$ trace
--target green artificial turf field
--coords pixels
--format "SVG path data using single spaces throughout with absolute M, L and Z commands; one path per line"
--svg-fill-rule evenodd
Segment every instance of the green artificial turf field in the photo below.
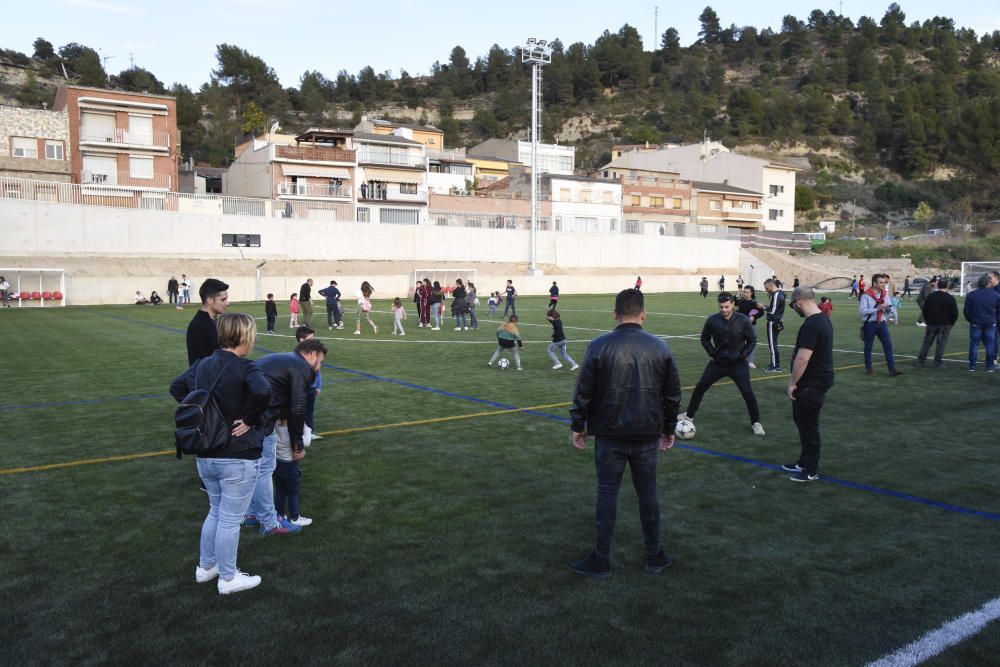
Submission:
M 523 373 L 486 367 L 498 322 L 480 308 L 481 329 L 469 332 L 420 330 L 411 309 L 406 338 L 392 337 L 388 301 L 375 301 L 379 335 L 353 336 L 350 308 L 345 331 L 318 331 L 330 346 L 316 416 L 317 431 L 327 436 L 313 445 L 302 465 L 302 512 L 315 522 L 297 537 L 264 538 L 243 529 L 239 568 L 264 578 L 259 588 L 227 597 L 194 582 L 199 530 L 207 505 L 191 460 L 173 458 L 171 380 L 187 366 L 183 332 L 194 311 L 162 307 L 81 307 L 0 311 L 2 370 L 0 476 L 7 521 L 1 546 L 2 664 L 360 663 L 365 664 L 865 664 L 1000 596 L 998 461 L 995 430 L 999 375 L 966 372 L 967 326 L 958 323 L 944 369 L 916 368 L 912 362 L 924 330 L 913 325 L 917 308 L 908 300 L 892 333 L 903 377 L 889 378 L 878 350 L 875 376 L 864 376 L 856 304 L 835 294 L 836 381 L 821 417 L 824 440 L 820 483 L 793 485 L 775 466 L 798 457 L 784 375 L 752 374 L 767 437 L 752 436 L 742 399 L 730 382 L 711 388 L 697 416 L 698 435 L 662 455 L 659 477 L 665 547 L 676 563 L 658 577 L 643 573 L 643 547 L 634 492 L 626 478 L 620 500 L 611 580 L 594 581 L 571 574 L 567 564 L 592 549 L 595 486 L 592 453 L 573 450 L 566 416 L 576 374 L 550 368 L 543 297 L 517 299 L 526 343 Z M 694 295 L 648 294 L 648 331 L 666 336 L 679 361 L 685 404 L 707 358 L 696 337 L 715 304 Z M 611 327 L 612 296 L 563 296 L 559 302 L 572 356 L 582 362 L 588 340 Z M 989 664 L 1000 654 L 998 623 L 941 654 L 931 664 Z M 283 316 L 276 336 L 262 335 L 253 356 L 293 349 L 294 340 Z M 781 341 L 785 369 L 800 320 L 789 308 Z M 263 318 L 262 303 L 230 306 Z M 758 348 L 758 366 L 767 358 L 766 342 Z

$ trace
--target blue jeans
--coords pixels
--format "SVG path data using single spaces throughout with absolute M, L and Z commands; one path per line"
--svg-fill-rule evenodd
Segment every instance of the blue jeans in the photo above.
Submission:
M 512 315 L 516 316 L 515 298 L 508 298 L 505 303 L 504 318 L 507 318 L 508 310 Z
M 456 311 L 454 315 L 456 324 L 456 327 L 467 327 L 468 325 L 466 313 Z
M 210 509 L 203 523 L 200 541 L 200 567 L 206 570 L 218 564 L 220 579 L 228 581 L 235 577 L 240 525 L 249 505 L 257 477 L 258 461 L 220 458 L 197 458 L 197 469 L 209 495 Z
M 278 526 L 272 482 L 272 475 L 276 466 L 276 435 L 273 431 L 263 439 L 261 457 L 252 499 L 246 513 L 255 516 L 265 532 Z
M 554 352 L 559 351 L 563 358 L 572 366 L 577 366 L 576 362 L 570 356 L 567 351 L 567 340 L 563 340 L 558 342 L 553 342 L 549 344 L 547 351 L 554 364 L 560 364 L 559 360 Z
M 476 313 L 476 308 L 471 306 L 469 313 L 470 321 L 470 325 L 469 325 L 471 329 L 478 329 L 478 321 Z
M 976 367 L 979 344 L 981 340 L 985 344 L 986 364 L 987 369 L 993 369 L 996 356 L 996 324 L 984 327 L 973 324 L 970 324 L 969 367 L 973 369 Z
M 598 437 L 595 443 L 595 463 L 597 479 L 596 521 L 595 525 L 596 543 L 594 553 L 596 559 L 609 561 L 616 518 L 618 494 L 626 464 L 631 468 L 632 481 L 638 497 L 640 517 L 645 541 L 646 555 L 656 555 L 660 550 L 660 512 L 656 481 L 659 440 L 621 440 Z
M 291 519 L 299 519 L 300 486 L 301 470 L 299 463 L 295 461 L 277 461 L 274 477 L 274 484 L 275 488 L 274 497 L 277 512 Z
M 431 314 L 433 319 L 433 326 L 439 328 L 440 328 L 441 324 L 441 303 L 430 303 Z
M 892 343 L 887 324 L 884 322 L 866 322 L 863 324 L 864 334 L 864 360 L 866 369 L 872 369 L 872 351 L 875 338 L 877 337 L 882 344 L 884 353 L 889 370 L 893 370 L 895 366 Z

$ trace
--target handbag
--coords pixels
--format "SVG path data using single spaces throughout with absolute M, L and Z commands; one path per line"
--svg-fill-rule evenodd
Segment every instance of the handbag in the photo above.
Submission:
M 195 371 L 195 386 L 175 409 L 175 440 L 178 460 L 185 454 L 199 456 L 223 448 L 229 443 L 231 428 L 215 401 L 214 390 L 229 364 L 234 360 L 230 359 L 221 369 L 213 382 L 208 389 L 198 389 L 198 374 L 202 369 L 203 363 Z

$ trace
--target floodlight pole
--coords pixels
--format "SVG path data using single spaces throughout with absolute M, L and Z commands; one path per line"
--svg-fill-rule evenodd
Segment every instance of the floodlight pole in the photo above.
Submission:
M 540 170 L 538 164 L 538 131 L 540 126 L 539 101 L 541 74 L 541 68 L 546 64 L 551 63 L 551 49 L 546 40 L 537 40 L 531 36 L 522 51 L 522 63 L 530 63 L 532 67 L 531 143 L 531 230 L 529 271 L 533 276 L 539 273 L 537 266 L 537 226 L 538 192 L 540 181 Z

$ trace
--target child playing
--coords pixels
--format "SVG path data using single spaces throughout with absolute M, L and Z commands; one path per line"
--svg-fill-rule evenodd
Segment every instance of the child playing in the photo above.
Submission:
M 405 336 L 405 331 L 403 330 L 402 321 L 407 320 L 406 312 L 399 297 L 396 297 L 393 302 L 392 306 L 393 312 L 393 329 L 392 334 L 397 336 L 397 329 L 398 331 L 398 335 Z
M 290 296 L 290 302 L 289 306 L 290 314 L 290 328 L 296 328 L 298 324 L 299 303 L 297 297 L 297 293 L 292 293 Z
M 303 527 L 312 524 L 312 519 L 300 515 L 299 511 L 300 499 L 300 485 L 301 471 L 299 462 L 294 458 L 286 420 L 281 420 L 275 425 L 276 447 L 276 466 L 273 474 L 275 507 L 278 515 L 283 516 L 291 523 Z M 312 439 L 311 428 L 306 424 L 303 434 L 303 443 L 307 448 L 310 444 Z
M 563 325 L 561 321 L 559 312 L 553 308 L 546 314 L 546 318 L 553 326 L 552 341 L 548 347 L 548 353 L 554 364 L 552 368 L 554 370 L 562 369 L 563 365 L 554 353 L 558 350 L 566 361 L 571 365 L 570 370 L 575 371 L 580 367 L 569 355 L 567 351 L 567 341 L 563 329 Z
M 490 317 L 495 316 L 499 302 L 498 297 L 498 293 L 492 291 L 488 301 L 488 313 Z
M 267 293 L 267 300 L 265 303 L 265 311 L 267 322 L 267 329 L 266 333 L 270 334 L 274 334 L 274 329 L 276 324 L 277 312 L 276 304 L 273 293 Z
M 372 326 L 373 333 L 377 334 L 377 327 L 372 321 L 369 314 L 371 310 L 372 306 L 370 298 L 374 290 L 368 281 L 364 281 L 356 295 L 358 303 L 356 314 L 356 326 L 355 335 L 361 335 L 361 324 L 362 316 Z
M 889 314 L 889 320 L 893 322 L 893 324 L 898 324 L 899 320 L 899 310 L 901 306 L 901 299 L 899 291 L 895 291 L 891 299 L 891 310 Z
M 521 338 L 517 324 L 519 318 L 515 315 L 511 315 L 509 321 L 501 325 L 497 330 L 498 347 L 488 362 L 487 366 L 492 366 L 505 350 L 511 350 L 516 367 L 518 371 L 522 370 L 521 362 L 518 348 L 523 348 L 523 342 Z
M 831 300 L 827 297 L 821 297 L 820 303 L 818 305 L 819 310 L 823 313 L 828 317 L 832 317 L 833 304 Z

